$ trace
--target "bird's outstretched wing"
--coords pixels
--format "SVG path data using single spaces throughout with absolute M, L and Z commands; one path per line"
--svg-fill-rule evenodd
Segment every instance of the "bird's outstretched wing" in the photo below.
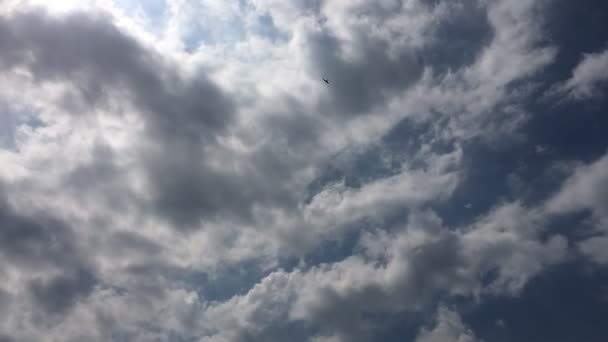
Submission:
M 325 83 L 329 84 L 329 81 L 327 79 L 323 78 L 322 79 Z

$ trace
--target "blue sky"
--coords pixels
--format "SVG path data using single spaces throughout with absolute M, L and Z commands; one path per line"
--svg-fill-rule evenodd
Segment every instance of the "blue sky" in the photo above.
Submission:
M 0 270 L 0 340 L 13 341 L 365 341 L 461 342 L 546 341 L 605 341 L 608 331 L 601 319 L 608 314 L 608 98 L 608 8 L 604 1 L 535 0 L 357 0 L 248 0 L 62 1 L 10 0 L 0 6 Z

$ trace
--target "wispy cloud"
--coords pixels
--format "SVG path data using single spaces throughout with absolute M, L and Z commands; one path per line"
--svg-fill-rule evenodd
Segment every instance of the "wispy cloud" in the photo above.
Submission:
M 572 72 L 572 76 L 567 80 L 555 86 L 551 91 L 557 95 L 564 95 L 573 100 L 582 100 L 602 96 L 605 88 L 605 84 L 608 79 L 608 56 L 608 51 L 584 54 L 580 63 L 576 66 Z

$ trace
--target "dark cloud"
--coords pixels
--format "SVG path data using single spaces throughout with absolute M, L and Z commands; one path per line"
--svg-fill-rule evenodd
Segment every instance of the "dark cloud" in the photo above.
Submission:
M 3 289 L 0 288 L 0 313 L 6 314 L 5 313 L 9 312 L 10 308 L 12 297 L 8 292 Z
M 349 17 L 359 24 L 349 28 L 352 35 L 348 40 L 342 39 L 329 28 L 324 26 L 320 31 L 310 32 L 307 38 L 307 53 L 315 73 L 330 80 L 329 91 L 331 95 L 322 105 L 323 111 L 331 115 L 355 115 L 369 112 L 375 105 L 384 103 L 393 94 L 398 94 L 412 85 L 420 78 L 425 67 L 431 67 L 439 74 L 456 70 L 473 63 L 486 46 L 491 43 L 494 32 L 487 18 L 487 8 L 476 0 L 465 0 L 441 4 L 451 13 L 446 20 L 439 21 L 436 26 L 428 31 L 429 41 L 422 46 L 405 46 L 396 50 L 392 47 L 394 42 L 389 39 L 379 39 L 374 32 L 382 28 L 382 23 L 397 18 L 406 11 L 401 1 L 395 1 L 392 7 L 388 4 L 379 5 L 372 2 L 361 4 L 351 9 Z M 439 2 L 427 6 L 421 16 L 432 16 Z M 394 39 L 404 38 L 409 32 L 400 32 Z M 354 50 L 354 56 L 348 55 Z
M 162 251 L 162 247 L 157 243 L 142 236 L 129 232 L 115 232 L 108 240 L 108 246 L 114 255 L 126 255 L 139 252 L 151 256 L 156 255 Z
M 41 320 L 46 320 L 48 314 L 65 314 L 75 303 L 79 299 L 89 295 L 98 281 L 95 277 L 88 262 L 79 245 L 77 236 L 71 226 L 60 219 L 44 213 L 36 213 L 24 214 L 21 209 L 12 207 L 5 199 L 0 199 L 0 253 L 2 260 L 0 267 L 13 267 L 23 271 L 25 279 L 29 279 L 25 288 L 27 297 L 31 298 L 35 308 L 42 310 Z M 15 306 L 23 301 L 23 297 L 14 297 Z
M 81 197 L 81 204 L 87 203 L 93 206 L 107 206 L 116 212 L 130 210 L 141 210 L 141 205 L 138 200 L 137 197 L 129 187 L 128 180 L 128 171 L 118 165 L 117 164 L 115 152 L 111 147 L 101 142 L 97 142 L 91 151 L 90 160 L 74 167 L 66 173 L 63 178 L 64 190 L 77 194 Z
M 183 141 L 166 142 L 160 149 L 149 149 L 143 153 L 148 172 L 155 191 L 152 206 L 155 212 L 168 219 L 180 229 L 188 230 L 197 229 L 201 222 L 213 222 L 220 218 L 242 222 L 251 222 L 254 206 L 268 206 L 284 208 L 293 208 L 301 198 L 300 194 L 293 193 L 289 182 L 300 168 L 307 167 L 309 162 L 308 156 L 319 147 L 319 136 L 322 128 L 315 118 L 304 111 L 301 104 L 293 100 L 286 99 L 287 111 L 271 108 L 267 118 L 259 122 L 259 129 L 264 131 L 265 135 L 250 143 L 261 147 L 239 160 L 232 161 L 231 150 L 220 148 L 202 151 L 199 145 Z M 209 158 L 218 158 L 236 166 L 225 168 L 209 168 Z
M 326 29 L 320 32 L 311 32 L 307 43 L 308 53 L 314 69 L 318 74 L 330 80 L 329 91 L 331 95 L 324 111 L 331 115 L 356 115 L 369 112 L 374 106 L 386 99 L 387 92 L 402 89 L 414 83 L 422 74 L 422 66 L 414 51 L 402 51 L 394 61 L 388 54 L 388 43 L 381 41 L 375 40 L 361 32 L 357 36 L 357 40 L 354 44 L 361 56 L 354 60 L 348 60 L 342 57 L 346 43 L 342 41 L 330 31 Z
M 63 274 L 55 276 L 48 280 L 36 279 L 32 280 L 29 285 L 29 290 L 35 300 L 37 305 L 43 309 L 46 313 L 53 314 L 61 314 L 70 308 L 81 298 L 85 297 L 91 293 L 97 281 L 92 273 L 85 270 L 78 270 L 72 273 Z
M 232 104 L 222 93 L 220 89 L 201 74 L 186 80 L 178 74 L 157 54 L 117 28 L 108 17 L 100 14 L 76 13 L 60 17 L 51 16 L 43 11 L 31 11 L 0 17 L 0 64 L 5 70 L 20 66 L 29 69 L 37 81 L 44 82 L 63 81 L 73 86 L 83 109 L 102 104 L 111 96 L 123 97 L 132 101 L 143 114 L 153 135 L 164 139 L 211 139 L 214 131 L 222 128 L 231 120 Z
M 1 49 L 0 58 L 4 70 L 19 66 L 27 67 L 39 82 L 66 82 L 75 89 L 80 110 L 88 110 L 92 107 L 102 105 L 110 98 L 121 98 L 134 104 L 147 123 L 149 143 L 141 154 L 147 157 L 148 175 L 155 190 L 154 209 L 180 226 L 195 225 L 201 218 L 215 215 L 220 210 L 230 211 L 228 207 L 244 213 L 251 193 L 242 198 L 242 184 L 233 184 L 232 177 L 203 167 L 206 156 L 201 151 L 206 144 L 210 144 L 231 119 L 233 112 L 232 103 L 219 88 L 200 73 L 186 80 L 155 53 L 121 31 L 106 16 L 81 13 L 56 18 L 38 10 L 0 18 Z M 110 177 L 120 177 L 111 160 L 111 155 L 98 149 L 103 155 L 95 156 L 93 164 L 76 169 L 67 180 L 74 188 L 98 186 Z M 128 194 L 116 192 L 107 194 L 114 205 L 121 206 L 120 202 L 129 199 Z
M 36 215 L 23 215 L 10 206 L 4 198 L 0 198 L 0 252 L 5 260 L 25 268 L 43 268 L 49 265 L 54 266 L 65 266 L 69 267 L 80 263 L 78 250 L 75 236 L 71 227 L 61 220 L 44 214 Z
M 213 221 L 221 217 L 237 219 L 246 218 L 250 215 L 251 204 L 256 200 L 255 183 L 250 183 L 236 170 L 230 173 L 225 171 L 215 170 L 206 167 L 205 162 L 206 157 L 196 145 L 182 144 L 164 145 L 162 150 L 153 152 L 146 156 L 149 175 L 154 189 L 152 205 L 153 212 L 167 218 L 179 229 L 189 230 L 198 229 L 201 223 Z

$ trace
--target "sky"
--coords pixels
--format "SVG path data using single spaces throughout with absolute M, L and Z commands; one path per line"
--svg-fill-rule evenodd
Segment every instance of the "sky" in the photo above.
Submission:
M 0 318 L 0 341 L 188 341 L 211 342 L 288 341 L 334 342 L 403 341 L 421 342 L 606 341 L 608 333 L 608 199 L 608 4 L 602 0 L 149 0 L 94 0 L 76 1 L 0 0 Z

